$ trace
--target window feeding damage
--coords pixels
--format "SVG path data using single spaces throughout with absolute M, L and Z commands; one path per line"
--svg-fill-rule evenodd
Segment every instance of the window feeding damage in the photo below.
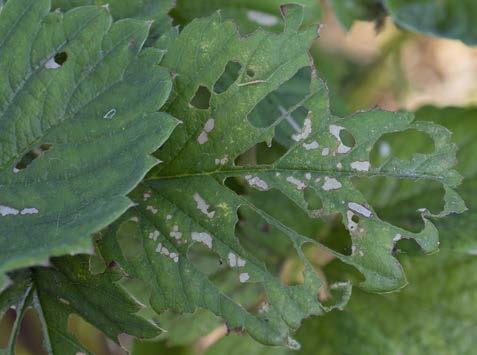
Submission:
M 25 208 L 21 210 L 16 209 L 8 206 L 0 205 L 0 215 L 4 217 L 4 216 L 8 216 L 13 215 L 13 216 L 18 215 L 29 215 L 38 214 L 39 210 L 36 208 Z
M 339 189 L 343 186 L 342 185 L 337 179 L 325 176 L 324 179 L 325 180 L 323 185 L 322 188 L 323 190 L 327 191 Z
M 303 143 L 303 147 L 307 150 L 313 150 L 319 148 L 319 143 L 315 140 L 310 143 Z
M 306 188 L 307 185 L 302 181 L 292 176 L 288 176 L 286 180 L 292 184 L 295 185 L 298 190 L 302 190 Z
M 215 213 L 215 211 L 209 211 L 210 205 L 206 203 L 206 201 L 197 193 L 196 192 L 193 196 L 195 203 L 196 201 L 197 207 L 198 209 L 209 218 L 211 219 L 214 217 Z
M 247 11 L 247 18 L 252 21 L 260 25 L 269 27 L 278 24 L 279 20 L 276 16 L 265 13 L 259 11 L 249 10 L 251 11 Z
M 204 244 L 210 249 L 212 248 L 212 238 L 208 233 L 204 232 L 192 232 L 191 235 L 192 240 L 200 242 Z
M 370 162 L 368 161 L 355 161 L 350 164 L 351 168 L 357 171 L 363 172 L 368 171 L 369 171 L 370 167 Z
M 348 153 L 351 149 L 351 147 L 346 146 L 341 140 L 340 136 L 340 132 L 345 129 L 344 127 L 333 124 L 329 126 L 329 130 L 332 135 L 338 140 L 339 144 L 339 145 L 336 151 L 339 154 L 343 154 Z
M 197 139 L 198 143 L 202 145 L 208 141 L 208 133 L 210 133 L 214 128 L 215 124 L 215 120 L 211 118 L 207 120 L 202 131 L 199 135 Z
M 250 175 L 246 175 L 245 178 L 248 183 L 251 187 L 255 187 L 259 189 L 260 190 L 265 191 L 269 190 L 269 187 L 267 183 L 259 178 L 260 177 Z
M 305 139 L 308 138 L 312 131 L 312 122 L 310 118 L 311 117 L 307 117 L 304 122 L 304 124 L 301 132 L 296 134 L 293 134 L 292 137 L 293 140 L 297 141 L 297 142 Z
M 250 277 L 248 273 L 240 273 L 239 277 L 239 281 L 242 283 L 244 283 L 250 279 Z
M 367 218 L 371 217 L 372 213 L 368 208 L 364 207 L 364 206 L 354 202 L 350 202 L 349 204 L 348 202 L 348 208 L 353 211 Z

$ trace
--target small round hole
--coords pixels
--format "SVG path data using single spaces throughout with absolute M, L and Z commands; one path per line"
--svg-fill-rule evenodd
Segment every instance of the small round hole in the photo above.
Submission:
M 67 61 L 68 56 L 66 52 L 60 52 L 56 54 L 55 53 L 54 60 L 57 64 L 61 66 L 62 65 Z

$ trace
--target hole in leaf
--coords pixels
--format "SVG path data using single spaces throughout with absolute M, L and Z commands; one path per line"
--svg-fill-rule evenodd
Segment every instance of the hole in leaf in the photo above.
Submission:
M 343 145 L 348 146 L 346 147 L 353 148 L 356 144 L 356 142 L 354 137 L 348 130 L 344 129 L 341 129 L 339 133 L 339 137 Z
M 253 77 L 255 76 L 255 72 L 251 69 L 247 69 L 246 73 L 248 77 L 252 78 Z
M 52 145 L 50 144 L 43 144 L 31 150 L 24 154 L 24 155 L 16 165 L 14 169 L 14 172 L 18 172 L 18 171 L 26 169 L 33 161 L 41 156 L 45 152 L 51 149 Z
M 352 180 L 354 185 L 361 191 L 370 205 L 374 207 L 380 218 L 385 221 L 404 229 L 414 232 L 418 232 L 423 228 L 423 223 L 419 212 L 416 212 L 422 208 L 427 208 L 433 213 L 437 213 L 441 211 L 444 205 L 444 197 L 445 191 L 441 184 L 435 181 L 423 180 L 406 180 L 390 177 L 374 177 L 370 179 L 354 177 Z
M 413 239 L 406 239 L 404 238 L 396 242 L 393 248 L 393 253 L 396 257 L 397 256 L 404 254 L 408 255 L 415 256 L 423 255 L 424 253 L 418 243 Z
M 311 211 L 316 211 L 320 210 L 323 206 L 321 198 L 318 195 L 314 190 L 308 187 L 304 189 L 304 195 L 305 199 L 308 204 L 308 209 Z
M 351 255 L 352 251 L 352 242 L 351 238 L 350 233 L 346 228 L 341 218 L 341 215 L 332 216 L 329 222 L 328 229 L 324 231 L 323 235 L 320 234 L 318 240 L 324 245 L 344 255 Z
M 14 309 L 10 308 L 4 314 L 0 322 L 0 348 L 4 349 L 5 348 L 7 347 L 9 339 L 14 322 L 16 318 L 16 312 Z
M 371 165 L 375 166 L 379 166 L 392 156 L 405 160 L 410 160 L 414 154 L 418 153 L 425 154 L 429 154 L 434 151 L 435 147 L 433 139 L 426 133 L 414 129 L 410 129 L 401 132 L 385 134 L 375 144 L 370 154 L 371 161 Z
M 281 158 L 288 150 L 281 145 L 273 142 L 272 146 L 268 146 L 266 143 L 262 142 L 243 153 L 235 159 L 235 166 L 247 166 L 259 164 L 259 165 L 263 164 L 265 165 L 272 164 Z
M 211 92 L 208 88 L 204 86 L 200 86 L 197 90 L 194 96 L 190 102 L 191 105 L 196 108 L 201 109 L 209 109 L 210 105 Z
M 195 242 L 189 246 L 187 254 L 188 259 L 192 262 L 199 271 L 205 275 L 210 276 L 222 271 L 226 269 L 226 261 L 220 260 L 219 256 L 212 250 L 203 244 L 199 242 Z
M 62 65 L 67 61 L 68 56 L 66 52 L 60 52 L 56 54 L 55 53 L 54 59 L 57 64 L 61 66 Z
M 224 185 L 239 195 L 242 195 L 246 193 L 246 186 L 242 183 L 241 183 L 239 178 L 231 177 L 229 177 L 225 179 Z
M 248 116 L 249 122 L 255 127 L 261 128 L 270 126 L 272 124 L 292 107 L 298 104 L 309 92 L 309 84 L 311 76 L 311 72 L 308 67 L 299 71 L 289 80 L 282 85 L 276 90 L 268 94 L 251 112 Z M 291 134 L 301 130 L 302 123 L 308 112 L 304 107 L 288 114 L 280 125 L 283 124 L 284 133 L 291 137 Z
M 78 341 L 81 345 L 94 354 L 98 354 L 108 352 L 108 350 L 103 333 L 91 324 L 76 314 L 73 313 L 68 316 L 67 329 Z
M 45 68 L 48 69 L 57 69 L 61 67 L 67 60 L 68 56 L 66 52 L 61 52 L 57 53 L 45 63 Z
M 278 278 L 282 264 L 289 255 L 293 247 L 291 242 L 288 237 L 269 224 L 250 209 L 242 206 L 239 210 L 240 221 L 236 226 L 236 233 L 243 248 L 249 253 L 266 265 L 268 271 Z
M 242 65 L 238 62 L 233 61 L 229 61 L 226 66 L 224 72 L 215 84 L 213 89 L 215 93 L 219 94 L 225 92 L 237 79 L 239 75 Z

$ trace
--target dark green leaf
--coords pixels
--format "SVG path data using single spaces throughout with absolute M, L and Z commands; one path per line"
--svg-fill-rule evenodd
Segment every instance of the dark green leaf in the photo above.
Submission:
M 76 8 L 64 14 L 57 12 L 49 13 L 49 0 L 9 0 L 0 13 L 0 140 L 0 279 L 5 271 L 44 262 L 49 256 L 90 250 L 90 235 L 108 224 L 123 213 L 132 203 L 126 195 L 158 161 L 149 155 L 161 145 L 176 125 L 176 121 L 167 114 L 157 112 L 169 95 L 172 84 L 168 71 L 157 65 L 163 53 L 153 48 L 139 53 L 149 31 L 149 25 L 144 21 L 130 19 L 113 23 L 107 8 L 94 6 Z

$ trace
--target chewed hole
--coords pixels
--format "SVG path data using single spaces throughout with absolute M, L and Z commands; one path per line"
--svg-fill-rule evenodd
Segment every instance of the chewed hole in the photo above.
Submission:
M 406 180 L 393 177 L 386 177 L 360 178 L 356 177 L 352 179 L 353 185 L 357 187 L 374 208 L 381 219 L 398 227 L 417 233 L 422 229 L 423 224 L 419 209 L 425 208 L 436 214 L 440 212 L 444 206 L 444 200 L 445 190 L 439 182 L 428 180 Z
M 405 254 L 414 256 L 423 255 L 424 253 L 422 249 L 417 242 L 413 239 L 406 239 L 404 238 L 395 243 L 395 244 L 393 248 L 393 255 L 398 256 L 398 255 Z
M 321 199 L 316 192 L 312 189 L 308 187 L 304 189 L 304 195 L 305 199 L 308 204 L 308 209 L 311 211 L 318 211 L 322 209 L 323 208 L 323 204 Z
M 211 92 L 208 88 L 204 86 L 200 86 L 197 90 L 193 98 L 191 99 L 190 104 L 194 107 L 200 109 L 209 109 L 210 105 Z
M 54 59 L 57 64 L 61 66 L 62 65 L 67 61 L 68 57 L 67 53 L 65 52 L 60 52 L 56 54 L 55 53 Z
M 215 93 L 220 94 L 226 91 L 237 79 L 241 70 L 242 66 L 239 62 L 233 61 L 229 61 L 226 66 L 224 72 L 215 84 L 213 89 Z
M 43 155 L 43 153 L 51 149 L 52 145 L 50 144 L 43 144 L 31 150 L 26 153 L 25 154 L 16 165 L 14 168 L 14 172 L 16 173 L 27 168 L 33 161 Z
M 341 139 L 342 144 L 350 148 L 353 148 L 356 144 L 355 138 L 354 137 L 348 130 L 344 129 L 342 129 L 339 133 L 340 141 Z
M 11 331 L 16 317 L 16 313 L 14 309 L 11 308 L 6 311 L 1 319 L 0 324 L 0 329 L 2 330 L 0 333 L 0 348 L 3 349 L 7 347 Z
M 372 149 L 370 156 L 372 165 L 376 166 L 380 165 L 392 156 L 404 160 L 410 160 L 414 154 L 418 153 L 425 154 L 429 154 L 434 151 L 435 147 L 433 139 L 426 133 L 414 129 L 410 129 L 401 132 L 384 134 L 377 142 Z
M 255 76 L 255 72 L 251 69 L 247 69 L 246 73 L 248 77 L 252 78 L 253 77 Z
M 66 52 L 61 52 L 57 53 L 45 63 L 45 68 L 48 69 L 57 69 L 61 67 L 67 60 L 68 56 Z
M 322 238 L 318 238 L 321 243 L 327 247 L 332 249 L 344 255 L 351 255 L 352 251 L 352 242 L 349 231 L 345 226 L 342 219 L 337 215 L 332 217 L 328 220 L 332 223 L 329 224 L 330 229 Z
M 256 105 L 254 109 L 249 113 L 247 117 L 250 123 L 255 127 L 259 128 L 268 127 L 280 118 L 280 122 L 277 126 L 275 140 L 284 146 L 288 146 L 295 142 L 291 139 L 292 135 L 300 132 L 309 110 L 301 106 L 295 108 L 306 96 L 309 92 L 311 73 L 310 69 L 306 68 L 299 71 L 289 80 L 282 85 L 276 90 L 270 93 Z
M 93 325 L 75 313 L 68 314 L 67 323 L 67 330 L 69 334 L 73 337 L 86 349 L 93 354 L 98 354 L 103 352 L 103 345 L 101 340 L 104 338 L 104 334 Z

